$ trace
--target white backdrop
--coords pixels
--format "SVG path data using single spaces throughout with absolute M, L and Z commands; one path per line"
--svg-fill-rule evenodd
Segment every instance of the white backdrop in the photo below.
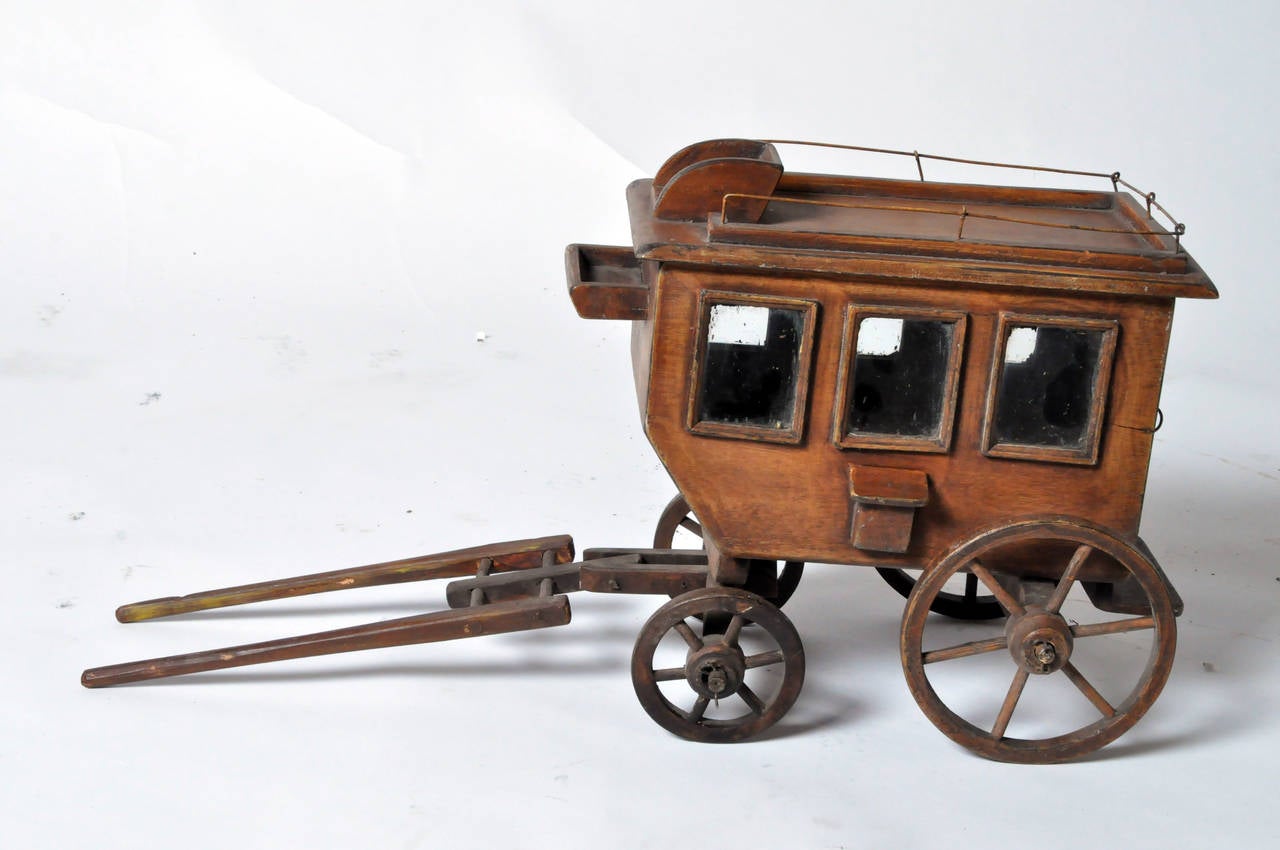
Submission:
M 1266 846 L 1280 837 L 1268 810 L 1277 746 L 1280 453 L 1272 196 L 1277 186 L 1275 4 L 1081 3 L 602 3 L 0 2 L 0 528 L 10 686 L 0 705 L 0 833 L 12 847 L 527 847 L 725 845 L 897 848 L 946 844 Z M 562 631 L 302 661 L 93 693 L 78 686 L 82 667 L 346 625 L 437 608 L 440 589 L 405 585 L 126 627 L 110 615 L 124 601 L 566 530 L 584 545 L 644 545 L 672 488 L 638 428 L 623 324 L 578 321 L 565 295 L 561 251 L 567 242 L 628 242 L 623 188 L 691 140 L 722 136 L 805 138 L 1125 173 L 1188 223 L 1186 243 L 1224 297 L 1179 305 L 1143 531 L 1187 602 L 1175 675 L 1151 714 L 1118 744 L 1077 765 L 1025 769 L 985 762 L 951 745 L 918 712 L 903 683 L 896 652 L 900 600 L 869 571 L 813 567 L 788 610 L 805 639 L 810 671 L 801 700 L 774 737 L 734 747 L 688 745 L 662 732 L 638 709 L 626 672 L 632 640 L 655 600 L 575 597 L 575 623 Z M 906 177 L 910 162 L 785 150 L 787 166 Z

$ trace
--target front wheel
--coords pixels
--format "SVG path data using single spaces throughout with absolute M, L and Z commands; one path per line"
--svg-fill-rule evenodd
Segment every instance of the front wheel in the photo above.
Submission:
M 759 734 L 777 722 L 795 703 L 804 681 L 805 661 L 802 643 L 792 623 L 778 608 L 757 595 L 736 588 L 702 588 L 682 594 L 660 607 L 642 628 L 634 648 L 631 667 L 634 690 L 643 708 L 658 725 L 687 740 L 718 743 L 737 742 Z M 727 623 L 723 631 L 707 629 L 703 624 L 714 621 Z M 759 627 L 744 634 L 744 627 L 753 624 Z

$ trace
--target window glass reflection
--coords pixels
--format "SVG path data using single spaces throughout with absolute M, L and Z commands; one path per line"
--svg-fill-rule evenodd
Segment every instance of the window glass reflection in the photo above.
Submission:
M 949 371 L 956 331 L 956 322 L 927 319 L 880 317 L 873 316 L 860 319 L 857 330 L 857 341 L 845 414 L 846 436 L 855 437 L 862 434 L 884 435 L 938 439 L 941 434 L 949 384 Z
M 1090 421 L 1105 333 L 1101 330 L 1043 326 L 1013 326 L 1008 329 L 995 413 L 994 430 L 995 442 L 1055 448 L 1084 449 L 1090 432 Z
M 697 417 L 699 421 L 787 430 L 795 425 L 798 381 L 805 316 L 803 310 L 744 304 L 712 304 L 710 308 Z

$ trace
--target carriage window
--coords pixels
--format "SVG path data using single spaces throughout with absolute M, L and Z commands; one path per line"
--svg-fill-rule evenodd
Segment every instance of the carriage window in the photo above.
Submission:
M 704 297 L 700 330 L 701 343 L 690 425 L 695 432 L 797 443 L 801 434 L 816 304 L 803 300 L 737 296 L 730 302 L 723 294 L 709 293 Z
M 945 451 L 949 443 L 964 330 L 963 314 L 930 310 L 889 310 L 850 306 L 846 320 L 843 361 L 834 438 L 838 445 L 853 448 L 880 448 L 921 451 Z
M 985 428 L 984 444 L 989 455 L 1091 464 L 1096 462 L 1100 429 L 1117 329 L 1113 322 L 1081 320 L 1034 320 L 1002 315 Z

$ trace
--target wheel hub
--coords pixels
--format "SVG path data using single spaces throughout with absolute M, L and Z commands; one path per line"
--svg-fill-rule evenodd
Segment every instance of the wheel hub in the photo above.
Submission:
M 1006 634 L 1009 651 L 1015 663 L 1031 674 L 1046 675 L 1062 669 L 1069 660 L 1073 646 L 1073 638 L 1069 624 L 1061 615 L 1036 607 L 1028 607 L 1023 615 L 1009 618 L 1006 624 Z
M 745 659 L 741 650 L 718 642 L 712 642 L 698 650 L 690 652 L 685 665 L 685 676 L 691 688 L 701 696 L 717 700 L 725 698 L 737 692 L 743 681 L 745 670 Z

